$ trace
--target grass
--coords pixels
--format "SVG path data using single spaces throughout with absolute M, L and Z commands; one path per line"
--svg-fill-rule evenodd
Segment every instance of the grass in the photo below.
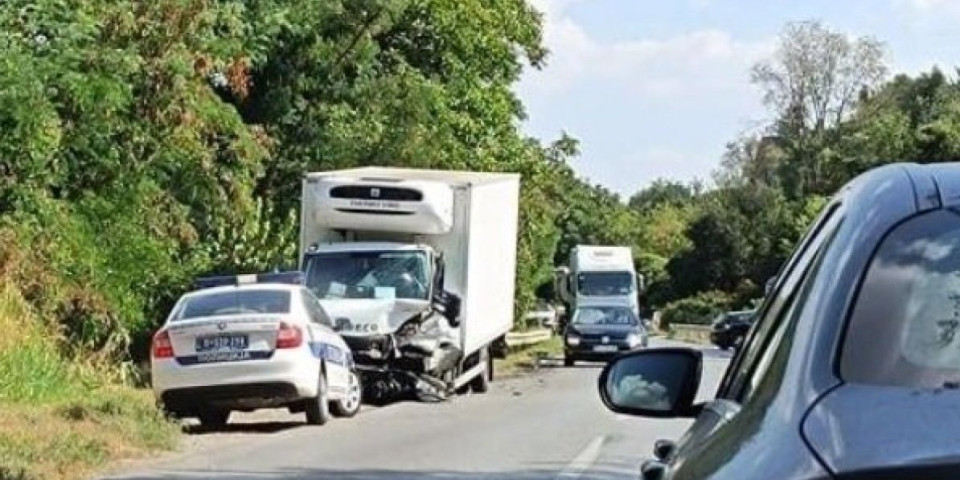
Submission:
M 538 368 L 538 359 L 545 357 L 550 357 L 557 358 L 562 356 L 563 350 L 563 344 L 562 337 L 556 335 L 547 340 L 537 344 L 521 347 L 511 348 L 506 357 L 507 358 L 496 360 L 495 367 L 496 376 L 503 378 L 514 376 L 532 371 Z
M 0 287 L 0 343 L 0 480 L 69 479 L 86 478 L 112 460 L 134 457 L 152 451 L 174 447 L 179 428 L 163 417 L 156 408 L 150 393 L 110 382 L 114 375 L 90 365 L 80 368 L 76 362 L 62 356 L 57 347 L 56 335 L 35 318 L 27 305 L 10 286 Z

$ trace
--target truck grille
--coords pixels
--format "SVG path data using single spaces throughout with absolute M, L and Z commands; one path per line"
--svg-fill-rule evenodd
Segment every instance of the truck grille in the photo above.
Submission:
M 415 189 L 392 187 L 366 186 L 354 186 L 343 186 L 335 187 L 330 190 L 330 194 L 331 198 L 348 199 L 377 200 L 408 201 L 423 201 L 423 193 Z

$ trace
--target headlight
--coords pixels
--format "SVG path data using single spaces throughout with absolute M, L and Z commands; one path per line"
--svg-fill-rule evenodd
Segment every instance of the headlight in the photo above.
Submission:
M 630 348 L 633 348 L 642 344 L 642 338 L 639 334 L 631 333 L 625 338 Z
M 581 339 L 579 336 L 573 335 L 569 335 L 566 337 L 566 341 L 569 346 L 578 346 L 580 343 Z

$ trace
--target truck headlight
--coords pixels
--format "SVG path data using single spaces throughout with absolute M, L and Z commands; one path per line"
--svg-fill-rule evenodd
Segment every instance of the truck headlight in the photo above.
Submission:
M 569 335 L 566 337 L 566 341 L 569 346 L 577 346 L 581 343 L 581 339 L 579 336 L 575 335 Z
M 642 337 L 638 334 L 632 333 L 627 335 L 626 340 L 630 348 L 633 348 L 642 344 Z

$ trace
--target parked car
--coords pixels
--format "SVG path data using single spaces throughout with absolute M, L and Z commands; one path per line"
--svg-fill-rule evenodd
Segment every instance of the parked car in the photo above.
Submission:
M 570 321 L 566 326 L 564 332 L 564 343 L 565 347 L 564 360 L 565 366 L 573 366 L 577 360 L 606 361 L 623 352 L 647 346 L 648 336 L 646 328 L 629 305 L 585 305 L 576 309 Z
M 302 278 L 286 278 L 291 283 L 281 283 L 281 275 L 218 277 L 198 282 L 201 289 L 184 295 L 173 308 L 165 324 L 154 336 L 151 351 L 152 384 L 155 395 L 166 411 L 177 417 L 197 417 L 204 426 L 220 426 L 227 422 L 232 411 L 250 411 L 262 408 L 287 408 L 292 412 L 305 412 L 308 424 L 325 424 L 332 415 L 350 417 L 360 411 L 361 387 L 349 347 L 332 328 L 330 319 L 312 293 L 300 285 Z M 224 278 L 233 285 L 218 286 Z
M 742 343 L 742 341 L 752 324 L 755 313 L 754 309 L 747 311 L 733 311 L 720 314 L 712 323 L 710 336 L 711 342 L 722 350 L 726 350 Z
M 657 441 L 653 459 L 643 463 L 641 476 L 646 479 L 912 479 L 957 478 L 960 469 L 960 347 L 960 163 L 919 166 L 900 164 L 882 167 L 858 177 L 842 189 L 823 210 L 778 275 L 743 346 L 730 363 L 713 400 L 694 404 L 700 380 L 702 352 L 685 348 L 653 349 L 628 353 L 606 366 L 599 380 L 600 398 L 614 412 L 651 417 L 691 417 L 695 421 L 679 442 Z

